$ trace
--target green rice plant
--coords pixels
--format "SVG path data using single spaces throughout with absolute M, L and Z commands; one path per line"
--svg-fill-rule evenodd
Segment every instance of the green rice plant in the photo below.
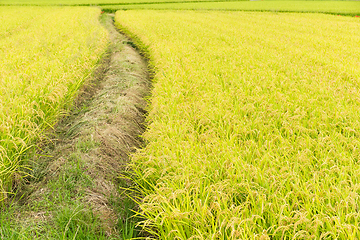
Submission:
M 100 10 L 96 8 L 77 8 L 0 7 L 1 24 L 0 29 L 0 160 L 0 202 L 12 191 L 13 182 L 21 177 L 26 169 L 26 155 L 43 136 L 45 130 L 50 128 L 55 124 L 58 117 L 68 109 L 82 84 L 105 51 L 108 41 L 108 34 L 98 21 Z
M 147 219 L 141 224 L 160 239 L 359 239 L 360 169 L 360 100 L 359 96 L 360 86 L 360 35 L 358 18 L 317 14 L 309 14 L 230 12 L 155 11 L 144 10 L 140 11 L 117 11 L 116 22 L 118 27 L 139 39 L 150 54 L 156 69 L 148 120 L 149 126 L 145 136 L 148 145 L 133 156 L 133 168 L 137 175 L 137 181 L 145 197 L 140 205 L 141 213 Z
M 122 9 L 126 10 L 135 9 L 153 9 L 162 10 L 166 9 L 171 10 L 221 10 L 244 11 L 261 11 L 284 12 L 303 12 L 326 13 L 334 14 L 355 15 L 360 15 L 360 1 L 291 1 L 229 1 L 199 2 L 181 2 L 177 3 L 175 2 L 147 4 L 131 4 L 131 2 L 126 5 L 122 4 L 116 5 L 106 5 L 102 6 L 103 10 L 111 12 L 112 11 Z

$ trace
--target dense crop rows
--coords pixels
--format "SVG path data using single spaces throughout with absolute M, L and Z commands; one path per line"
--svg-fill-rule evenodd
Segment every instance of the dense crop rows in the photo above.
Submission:
M 323 13 L 360 15 L 360 1 L 230 1 L 228 2 L 193 2 L 189 3 L 185 2 L 179 3 L 169 3 L 145 4 L 111 5 L 103 6 L 103 10 L 110 11 L 116 9 L 159 9 L 157 10 L 166 9 L 176 9 L 200 10 L 204 9 L 219 10 L 232 10 L 255 11 L 263 11 L 286 12 L 319 12 Z
M 23 160 L 25 153 L 37 140 L 41 139 L 44 130 L 52 126 L 65 108 L 70 106 L 74 96 L 105 50 L 107 45 L 107 33 L 101 26 L 98 19 L 101 10 L 94 8 L 44 8 L 0 7 L 0 14 L 0 99 L 0 201 L 11 189 L 13 179 L 23 170 L 26 164 Z
M 146 196 L 140 208 L 148 220 L 143 223 L 153 226 L 161 239 L 269 239 L 359 239 L 360 149 L 360 100 L 359 95 L 360 65 L 360 20 L 352 17 L 343 17 L 315 14 L 291 14 L 220 12 L 140 11 L 118 11 L 115 19 L 121 28 L 136 35 L 148 48 L 156 67 L 149 128 L 145 136 L 148 144 L 144 150 L 134 156 L 134 168 L 138 174 Z

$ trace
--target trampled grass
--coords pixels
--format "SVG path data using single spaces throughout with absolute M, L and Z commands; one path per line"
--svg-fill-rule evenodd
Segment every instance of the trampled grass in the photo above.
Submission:
M 0 155 L 0 195 L 2 200 L 11 189 L 14 179 L 19 178 L 26 165 L 26 151 L 42 138 L 44 130 L 51 128 L 62 113 L 70 106 L 73 99 L 84 80 L 90 73 L 106 49 L 108 41 L 108 34 L 98 21 L 100 10 L 96 8 L 84 8 L 78 7 L 72 8 L 0 7 L 0 16 L 1 20 L 0 31 Z
M 323 13 L 360 15 L 360 1 L 227 1 L 225 2 L 193 2 L 171 3 L 143 4 L 113 5 L 103 6 L 104 11 L 113 11 L 117 9 L 131 10 L 132 9 L 155 9 L 162 10 L 166 9 L 179 10 L 230 10 L 253 11 L 263 11 L 286 12 L 310 12 Z
M 147 147 L 133 157 L 134 167 L 146 197 L 140 207 L 148 220 L 143 223 L 162 239 L 359 239 L 360 149 L 360 102 L 359 97 L 360 65 L 360 22 L 359 18 L 314 14 L 166 11 L 145 11 L 120 11 L 116 13 L 117 24 L 123 29 L 142 41 L 143 48 L 150 53 L 156 68 L 149 120 L 149 127 L 145 137 L 148 142 Z

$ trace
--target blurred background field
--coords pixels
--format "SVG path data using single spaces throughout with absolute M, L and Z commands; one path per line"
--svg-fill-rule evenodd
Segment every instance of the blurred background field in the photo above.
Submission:
M 72 6 L 81 5 L 95 5 L 102 6 L 100 5 L 119 4 L 124 4 L 145 3 L 151 3 L 158 2 L 156 3 L 167 2 L 180 2 L 195 1 L 193 0 L 0 0 L 0 5 L 2 4 L 19 5 L 74 5 Z M 212 1 L 210 0 L 194 0 L 197 1 Z M 216 1 L 218 0 L 213 0 Z
M 287 12 L 314 12 L 338 14 L 360 15 L 360 1 L 299 1 L 295 0 L 273 1 L 268 0 L 254 1 L 201 0 L 87 0 L 77 0 L 73 1 L 67 0 L 14 0 L 0 0 L 0 5 L 65 5 L 74 6 L 78 5 L 89 6 L 98 6 L 107 12 L 114 12 L 117 10 L 144 9 L 168 9 L 191 10 L 221 10 L 244 11 L 264 11 Z
M 215 1 L 213 2 L 200 2 L 164 3 L 146 4 L 112 5 L 102 6 L 103 10 L 111 12 L 117 9 L 129 10 L 134 9 L 166 9 L 170 10 L 174 9 L 181 10 L 220 10 L 243 11 L 262 11 L 285 12 L 307 12 L 322 13 L 360 15 L 360 1 L 231 1 L 221 2 Z
M 195 2 L 169 3 L 139 4 L 117 5 L 112 5 L 102 6 L 102 10 L 110 12 L 121 9 L 125 10 L 138 9 L 151 9 L 166 10 L 164 9 L 173 10 L 220 10 L 243 11 L 261 11 L 284 12 L 305 12 L 324 13 L 337 14 L 356 15 L 360 15 L 360 1 L 233 1 L 219 2 L 216 1 L 212 2 Z

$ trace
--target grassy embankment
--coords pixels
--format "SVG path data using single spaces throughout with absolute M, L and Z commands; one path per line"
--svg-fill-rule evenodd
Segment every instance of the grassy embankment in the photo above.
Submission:
M 139 183 L 146 196 L 141 206 L 144 215 L 148 220 L 143 223 L 162 239 L 270 239 L 317 238 L 360 239 L 359 220 L 360 179 L 359 175 L 360 143 L 359 139 L 360 123 L 359 107 L 360 51 L 359 19 L 318 14 L 285 14 L 263 13 L 168 11 L 119 11 L 116 15 L 117 24 L 141 41 L 142 47 L 151 54 L 156 67 L 148 130 L 145 135 L 149 145 L 133 157 L 134 169 L 138 172 Z
M 13 183 L 23 176 L 28 164 L 26 154 L 43 136 L 45 130 L 51 128 L 62 114 L 71 106 L 72 102 L 83 82 L 89 75 L 107 47 L 108 41 L 108 34 L 98 21 L 100 10 L 95 8 L 46 8 L 0 7 L 0 17 L 1 21 L 0 34 L 0 93 L 0 202 L 12 191 Z
M 147 91 L 148 82 L 146 76 L 146 66 L 136 52 L 127 45 L 128 40 L 116 31 L 109 16 L 103 14 L 100 20 L 109 32 L 110 43 L 105 56 L 97 67 L 91 77 L 86 80 L 85 85 L 76 101 L 76 106 L 71 108 L 71 112 L 57 124 L 54 130 L 48 135 L 49 141 L 42 145 L 41 155 L 32 156 L 31 176 L 24 179 L 25 184 L 17 185 L 20 189 L 15 197 L 6 202 L 6 206 L 1 209 L 0 220 L 0 239 L 17 239 L 21 240 L 46 239 L 129 239 L 139 234 L 134 222 L 132 210 L 134 203 L 123 194 L 124 188 L 129 187 L 129 181 L 123 181 L 118 177 L 124 174 L 129 152 L 141 143 L 139 136 L 143 130 L 141 126 L 145 101 L 141 99 Z M 56 15 L 63 11 L 55 11 Z M 64 12 L 70 8 L 63 8 Z

